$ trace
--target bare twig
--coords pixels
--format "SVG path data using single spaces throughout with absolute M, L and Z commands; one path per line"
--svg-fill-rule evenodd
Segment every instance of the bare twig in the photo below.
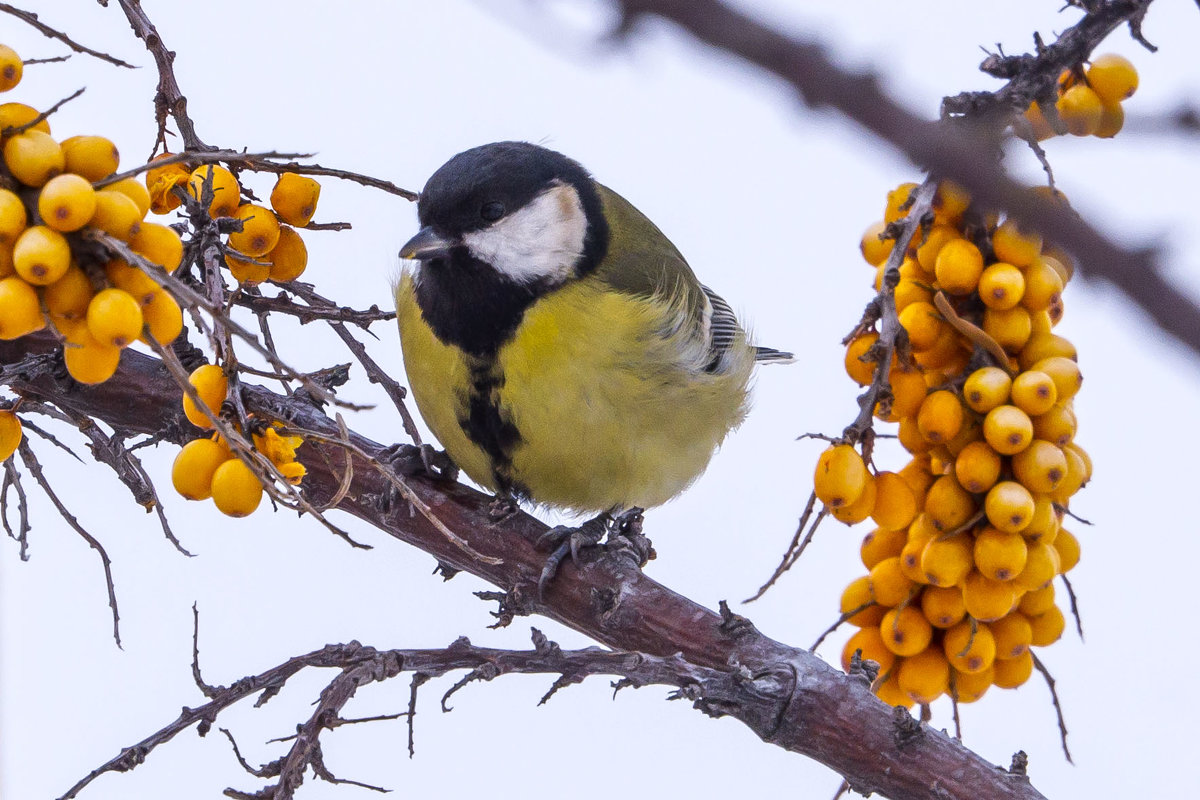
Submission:
M 48 37 L 62 42 L 76 52 L 89 55 L 117 66 L 133 69 L 135 66 L 103 52 L 94 50 L 76 42 L 65 34 L 41 22 L 36 14 L 19 9 L 6 3 L 0 3 L 0 11 L 16 16 L 35 28 Z
M 1074 763 L 1067 744 L 1067 737 L 1068 733 L 1062 708 L 1056 690 L 1056 682 L 1051 673 L 1037 655 L 1031 653 L 1034 665 L 1044 678 L 1048 688 L 1055 711 L 1060 732 L 1060 739 L 1065 758 L 1070 763 Z

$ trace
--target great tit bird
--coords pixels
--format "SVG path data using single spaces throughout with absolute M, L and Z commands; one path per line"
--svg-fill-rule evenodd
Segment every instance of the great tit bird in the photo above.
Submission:
M 594 180 L 578 162 L 544 147 L 522 142 L 496 142 L 454 156 L 431 176 L 418 199 L 419 232 L 402 247 L 400 257 L 418 262 L 404 269 L 394 289 L 404 364 L 419 412 L 454 462 L 477 483 L 501 496 L 581 512 L 602 512 L 593 524 L 627 509 L 657 506 L 679 494 L 704 471 L 718 445 L 747 413 L 749 380 L 755 361 L 788 361 L 791 354 L 751 345 L 728 303 L 700 283 L 679 251 L 653 223 L 620 195 Z

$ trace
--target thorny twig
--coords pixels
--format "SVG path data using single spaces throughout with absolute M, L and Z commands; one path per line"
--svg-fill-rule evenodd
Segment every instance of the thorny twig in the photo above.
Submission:
M 0 492 L 0 519 L 7 534 L 19 543 L 19 556 L 22 561 L 28 561 L 28 533 L 31 529 L 29 519 L 27 498 L 20 480 L 20 474 L 16 467 L 14 460 L 10 457 L 4 463 L 5 474 Z M 8 491 L 11 486 L 16 491 L 18 507 L 18 531 L 14 534 L 9 522 L 7 514 Z
M 6 3 L 0 3 L 0 11 L 16 16 L 35 28 L 48 37 L 62 42 L 76 52 L 89 55 L 120 67 L 135 69 L 135 66 L 103 52 L 94 50 L 76 42 L 65 34 L 41 22 L 36 14 L 19 9 Z
M 1060 740 L 1064 755 L 1068 763 L 1074 764 L 1067 742 L 1068 733 L 1062 708 L 1056 690 L 1056 682 L 1049 670 L 1036 654 L 1031 654 L 1034 666 L 1042 675 L 1047 685 L 1055 711 L 1060 732 Z

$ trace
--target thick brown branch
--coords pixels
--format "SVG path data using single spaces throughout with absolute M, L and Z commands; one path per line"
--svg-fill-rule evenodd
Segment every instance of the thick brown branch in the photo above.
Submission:
M 1036 798 L 1042 796 L 1023 779 L 1015 779 L 938 731 L 921 726 L 919 735 L 897 737 L 892 710 L 875 698 L 866 683 L 841 673 L 806 651 L 768 639 L 744 621 L 728 620 L 655 582 L 622 557 L 586 552 L 578 565 L 567 563 L 542 599 L 536 589 L 546 555 L 534 545 L 547 526 L 522 512 L 498 523 L 489 516 L 490 498 L 464 486 L 411 478 L 406 483 L 437 518 L 470 545 L 471 552 L 460 547 L 422 514 L 412 514 L 404 501 L 383 509 L 378 499 L 390 486 L 385 476 L 362 461 L 355 466 L 351 488 L 338 507 L 401 540 L 421 548 L 451 568 L 469 571 L 506 591 L 506 608 L 521 614 L 543 613 L 613 648 L 669 658 L 677 653 L 694 666 L 724 671 L 734 666 L 750 675 L 760 701 L 751 707 L 730 703 L 712 708 L 741 720 L 766 742 L 815 758 L 846 776 L 855 788 L 898 798 L 926 798 L 929 786 L 938 785 L 946 798 Z M 162 433 L 174 442 L 183 439 L 179 389 L 159 361 L 126 349 L 115 377 L 100 385 L 63 387 L 47 375 L 10 381 L 13 390 L 101 420 L 123 433 Z M 337 493 L 344 475 L 345 451 L 330 442 L 308 442 L 299 454 L 310 470 L 303 487 L 317 508 Z M 339 427 L 309 404 L 246 385 L 247 405 L 300 427 L 340 436 Z M 23 359 L 29 350 L 48 351 L 56 346 L 52 338 L 42 334 L 0 344 L 0 365 Z M 380 456 L 383 446 L 350 432 L 351 443 L 374 458 Z

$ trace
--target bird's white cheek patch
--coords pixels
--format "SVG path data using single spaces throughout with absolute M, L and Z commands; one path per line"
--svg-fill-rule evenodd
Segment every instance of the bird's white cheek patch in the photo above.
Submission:
M 586 215 L 576 189 L 568 184 L 555 183 L 525 206 L 509 214 L 487 228 L 465 234 L 463 239 L 473 256 L 518 282 L 523 283 L 546 279 L 554 284 L 566 279 L 583 252 L 587 226 Z

